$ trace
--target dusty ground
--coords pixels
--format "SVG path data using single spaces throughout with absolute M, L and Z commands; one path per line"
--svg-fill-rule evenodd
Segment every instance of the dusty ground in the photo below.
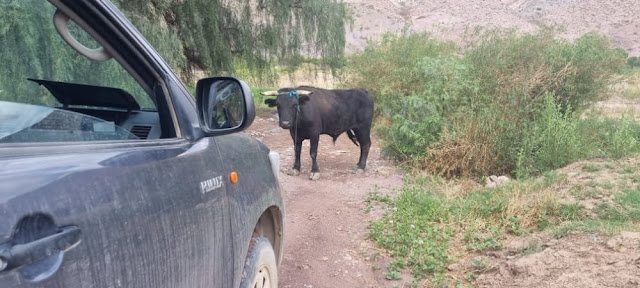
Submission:
M 343 287 L 391 287 L 392 283 L 388 283 L 384 278 L 382 272 L 385 265 L 385 260 L 374 244 L 365 239 L 367 222 L 381 215 L 365 212 L 366 205 L 364 201 L 369 193 L 375 189 L 383 193 L 402 184 L 402 173 L 388 161 L 381 159 L 376 139 L 370 153 L 366 173 L 356 175 L 351 172 L 358 160 L 360 150 L 343 134 L 333 146 L 331 137 L 325 135 L 321 136 L 318 154 L 318 162 L 321 172 L 321 180 L 313 181 L 308 179 L 310 168 L 309 145 L 307 140 L 303 145 L 301 174 L 297 176 L 289 176 L 285 173 L 293 164 L 293 145 L 289 132 L 278 127 L 275 117 L 257 117 L 247 133 L 260 140 L 281 155 L 281 167 L 280 180 L 283 187 L 286 213 L 286 224 L 285 251 L 282 270 L 280 272 L 280 287 L 302 288 Z
M 640 233 L 624 232 L 614 237 L 608 237 L 596 234 L 578 233 L 569 235 L 559 240 L 540 238 L 535 240 L 543 242 L 542 251 L 524 256 L 509 256 L 509 250 L 513 253 L 520 253 L 525 247 L 521 241 L 510 244 L 512 248 L 505 251 L 490 253 L 492 264 L 488 271 L 478 277 L 475 287 L 640 287 Z

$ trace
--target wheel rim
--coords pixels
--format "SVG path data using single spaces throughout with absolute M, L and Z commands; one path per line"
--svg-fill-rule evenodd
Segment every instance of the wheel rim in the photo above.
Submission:
M 261 266 L 258 270 L 254 279 L 253 284 L 251 287 L 258 288 L 272 288 L 271 283 L 271 278 L 269 269 L 265 266 Z

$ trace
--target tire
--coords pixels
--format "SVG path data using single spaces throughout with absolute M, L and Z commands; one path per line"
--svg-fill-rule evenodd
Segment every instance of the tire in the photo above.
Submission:
M 249 251 L 244 266 L 243 276 L 240 285 L 241 288 L 278 288 L 278 269 L 275 254 L 270 242 L 266 237 L 256 237 L 253 238 L 249 247 Z

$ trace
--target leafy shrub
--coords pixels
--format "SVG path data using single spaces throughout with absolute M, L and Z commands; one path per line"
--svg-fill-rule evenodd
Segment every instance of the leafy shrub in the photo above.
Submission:
M 561 167 L 571 162 L 589 155 L 585 148 L 586 142 L 578 127 L 578 120 L 570 110 L 570 108 L 563 114 L 559 105 L 555 104 L 552 94 L 546 94 L 544 108 L 541 116 L 525 136 L 518 154 L 516 175 L 519 177 L 524 176 L 528 176 Z
M 627 65 L 631 67 L 640 67 L 640 57 L 635 56 L 633 57 L 629 57 L 627 60 Z
M 519 172 L 523 175 L 535 174 L 590 155 L 585 150 L 580 120 L 571 115 L 580 113 L 592 103 L 601 99 L 608 80 L 624 66 L 626 55 L 617 49 L 611 49 L 606 38 L 595 34 L 586 34 L 571 43 L 555 38 L 552 30 L 545 30 L 537 34 L 520 35 L 513 32 L 489 32 L 481 36 L 479 41 L 466 48 L 462 57 L 458 47 L 448 42 L 439 42 L 430 38 L 427 34 L 396 36 L 386 36 L 381 43 L 371 45 L 363 52 L 351 58 L 349 65 L 350 77 L 345 85 L 368 88 L 375 98 L 379 125 L 377 129 L 382 139 L 384 151 L 400 161 L 407 161 L 409 165 L 447 176 L 462 175 L 481 175 Z M 630 151 L 628 138 L 619 135 L 614 145 L 602 145 L 608 148 L 619 147 L 624 151 Z
M 621 158 L 640 151 L 640 125 L 636 121 L 627 117 L 620 120 L 587 118 L 580 121 L 579 124 L 580 133 L 585 136 L 585 142 L 590 144 L 589 151 L 591 157 L 600 157 Z
M 346 71 L 347 77 L 345 87 L 366 87 L 378 104 L 376 108 L 376 112 L 387 103 L 387 99 L 392 101 L 421 91 L 423 78 L 417 74 L 416 64 L 426 57 L 437 57 L 441 55 L 450 55 L 458 49 L 452 42 L 442 42 L 434 39 L 427 33 L 398 35 L 387 32 L 379 43 L 370 43 L 363 52 L 350 57 Z

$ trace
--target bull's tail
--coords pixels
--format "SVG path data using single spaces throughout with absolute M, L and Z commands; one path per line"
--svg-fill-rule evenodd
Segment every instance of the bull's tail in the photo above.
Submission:
M 351 140 L 356 146 L 360 146 L 359 145 L 357 141 L 357 139 L 352 130 L 347 130 L 346 132 L 348 136 Z

